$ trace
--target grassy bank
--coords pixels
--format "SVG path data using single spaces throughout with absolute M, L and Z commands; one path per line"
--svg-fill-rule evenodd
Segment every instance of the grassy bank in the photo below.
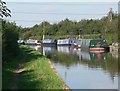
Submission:
M 14 58 L 7 63 L 3 65 L 2 74 L 3 78 L 2 77 L 3 81 L 3 89 L 63 89 L 63 83 L 56 75 L 50 66 L 48 62 L 48 59 L 47 59 L 39 52 L 26 47 L 27 46 L 20 46 L 20 51 L 19 55 Z

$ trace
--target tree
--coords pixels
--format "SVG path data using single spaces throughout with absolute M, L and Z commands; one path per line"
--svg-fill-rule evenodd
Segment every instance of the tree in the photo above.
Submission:
M 6 4 L 7 3 L 0 0 L 0 15 L 1 17 L 6 16 L 4 17 L 12 16 L 10 15 L 11 11 L 7 8 Z
M 1 28 L 2 27 L 0 30 L 2 30 L 2 57 L 3 63 L 8 61 L 8 60 L 13 58 L 17 54 L 19 49 L 18 46 L 17 39 L 18 41 L 18 33 L 20 28 L 15 25 L 17 24 L 9 22 L 8 22 L 2 19 L 0 19 L 2 24 Z M 11 11 L 7 8 L 6 3 L 0 0 L 0 17 L 5 17 L 3 16 L 7 17 L 12 15 L 10 15 Z
M 9 58 L 10 59 L 11 59 L 15 57 L 18 52 L 19 49 L 18 46 L 17 42 L 18 38 L 18 31 L 17 33 L 18 29 L 18 28 L 15 23 L 11 23 L 4 20 L 2 22 L 3 27 L 2 25 L 2 27 L 3 31 L 2 29 L 2 58 L 3 62 L 7 62 Z

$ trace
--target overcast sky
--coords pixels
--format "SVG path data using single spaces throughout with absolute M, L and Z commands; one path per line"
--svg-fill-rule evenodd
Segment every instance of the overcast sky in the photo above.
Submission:
M 11 13 L 12 17 L 8 18 L 5 19 L 8 19 L 10 21 L 15 21 L 18 26 L 27 27 L 31 27 L 35 25 L 35 24 L 39 24 L 43 21 L 47 21 L 51 23 L 56 23 L 62 20 L 67 18 L 74 21 L 80 21 L 82 19 L 99 19 L 105 16 L 107 16 L 107 14 L 110 8 L 114 9 L 113 10 L 113 12 L 118 12 L 118 0 L 99 0 L 84 0 L 84 2 L 82 2 L 83 0 L 49 0 L 29 0 L 31 1 L 25 0 L 27 1 L 19 0 L 5 0 L 7 3 L 8 8 L 13 12 Z M 104 2 L 105 1 L 107 2 Z

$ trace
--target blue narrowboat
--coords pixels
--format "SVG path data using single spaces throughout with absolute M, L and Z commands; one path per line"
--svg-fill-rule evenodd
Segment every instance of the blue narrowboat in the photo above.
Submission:
M 57 40 L 55 39 L 45 39 L 41 41 L 42 46 L 56 46 L 57 44 Z
M 69 38 L 67 39 L 63 39 L 57 40 L 57 45 L 60 46 L 68 46 L 72 44 L 73 44 L 73 40 Z
M 30 39 L 26 41 L 26 44 L 33 45 L 40 45 L 41 44 L 40 41 L 31 39 Z
M 20 44 L 25 44 L 24 40 L 18 40 L 17 43 Z

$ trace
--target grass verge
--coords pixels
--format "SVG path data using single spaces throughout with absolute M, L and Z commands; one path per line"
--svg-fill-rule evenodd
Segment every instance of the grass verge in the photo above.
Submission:
M 17 57 L 12 59 L 14 60 L 9 60 L 11 61 L 5 64 L 4 65 L 2 70 L 3 72 L 2 71 L 3 75 L 2 73 L 3 79 L 2 77 L 3 83 L 3 89 L 9 89 L 13 88 L 20 89 L 63 89 L 63 83 L 54 72 L 50 66 L 48 60 L 49 59 L 47 59 L 39 52 L 31 49 L 26 46 L 20 46 L 20 52 L 18 56 L 15 56 Z M 13 86 L 15 85 L 16 87 Z

